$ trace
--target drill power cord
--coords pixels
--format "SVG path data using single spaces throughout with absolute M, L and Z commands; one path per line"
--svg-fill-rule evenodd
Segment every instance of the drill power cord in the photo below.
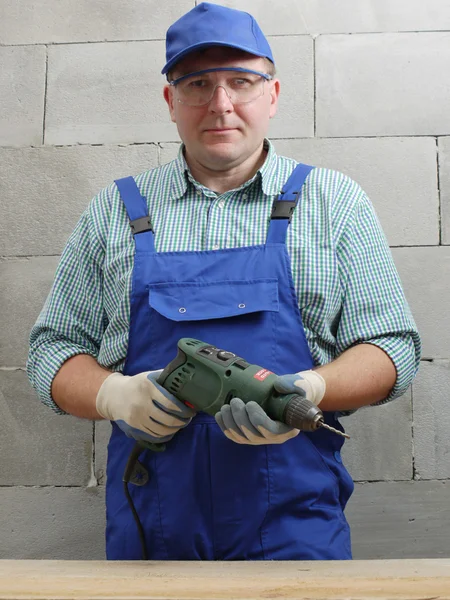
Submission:
M 136 525 L 138 532 L 141 548 L 142 560 L 148 560 L 148 557 L 144 530 L 129 490 L 128 485 L 137 461 L 144 448 L 138 443 L 136 443 L 129 456 L 123 476 L 124 491 Z

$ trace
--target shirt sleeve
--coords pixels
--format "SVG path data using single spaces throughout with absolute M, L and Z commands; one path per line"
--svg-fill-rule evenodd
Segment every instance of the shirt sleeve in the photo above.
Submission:
M 403 394 L 413 381 L 419 366 L 421 351 L 421 343 L 418 331 L 405 297 L 399 277 L 386 239 L 371 203 L 360 187 L 360 192 L 349 215 L 348 223 L 338 246 L 338 250 L 344 298 L 341 317 L 337 333 L 337 345 L 339 354 L 358 343 L 371 343 L 382 349 L 393 360 L 397 373 L 396 382 L 388 397 L 375 404 L 383 404 Z
M 105 202 L 108 191 L 104 190 L 91 203 L 82 216 L 63 250 L 52 287 L 42 310 L 30 334 L 30 345 L 27 363 L 27 374 L 41 401 L 60 414 L 64 414 L 63 410 L 58 407 L 51 396 L 51 387 L 53 380 L 63 363 L 70 358 L 79 354 L 88 354 L 97 359 L 103 334 L 107 323 L 103 308 L 102 295 L 103 282 L 102 271 L 105 249 L 101 234 L 101 222 L 105 220 Z

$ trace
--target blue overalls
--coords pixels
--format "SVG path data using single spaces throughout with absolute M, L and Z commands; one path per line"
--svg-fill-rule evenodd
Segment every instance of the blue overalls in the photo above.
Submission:
M 163 453 L 143 452 L 139 460 L 149 472 L 149 480 L 144 486 L 128 485 L 144 529 L 149 560 L 274 560 L 351 559 L 349 527 L 342 511 L 353 489 L 353 483 L 340 458 L 342 438 L 323 429 L 312 433 L 303 433 L 281 445 L 253 446 L 236 444 L 225 437 L 212 416 L 199 412 L 187 427 L 176 434 Z M 176 252 L 156 253 L 147 206 L 132 177 L 116 181 L 134 232 L 135 260 L 132 281 L 129 345 L 124 371 L 128 375 L 164 368 L 176 355 L 178 339 L 192 337 L 232 352 L 279 375 L 312 368 L 313 362 L 306 339 L 292 278 L 289 258 L 285 242 L 288 224 L 303 184 L 312 167 L 298 165 L 274 206 L 266 244 L 215 251 Z M 137 529 L 123 490 L 122 475 L 134 443 L 114 424 L 108 448 L 107 483 L 107 559 L 133 560 L 142 558 Z M 332 412 L 324 416 L 330 425 L 342 429 Z

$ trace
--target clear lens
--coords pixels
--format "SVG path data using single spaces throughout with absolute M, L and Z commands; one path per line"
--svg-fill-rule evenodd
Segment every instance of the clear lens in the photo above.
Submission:
M 195 74 L 185 77 L 175 85 L 176 92 L 178 101 L 189 106 L 202 106 L 208 104 L 213 98 L 216 88 L 220 86 L 224 88 L 233 104 L 241 104 L 250 102 L 264 94 L 264 77 L 256 74 L 230 70 L 230 71 L 211 72 Z

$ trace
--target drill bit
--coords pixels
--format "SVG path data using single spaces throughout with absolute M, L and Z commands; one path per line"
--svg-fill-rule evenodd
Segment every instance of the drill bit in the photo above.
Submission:
M 318 426 L 325 428 L 330 431 L 348 439 L 350 439 L 349 435 L 327 424 L 322 420 L 318 421 Z

